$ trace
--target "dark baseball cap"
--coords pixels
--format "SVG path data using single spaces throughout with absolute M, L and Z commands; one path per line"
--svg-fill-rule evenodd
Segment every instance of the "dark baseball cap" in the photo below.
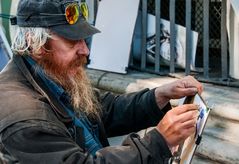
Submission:
M 92 36 L 94 34 L 100 32 L 99 30 L 89 24 L 82 14 L 79 14 L 79 18 L 75 24 L 69 24 L 67 20 L 66 21 L 65 10 L 65 6 L 66 8 L 67 4 L 76 3 L 78 4 L 78 1 L 74 0 L 20 0 L 18 5 L 17 12 L 17 16 L 14 18 L 12 18 L 11 23 L 17 25 L 21 27 L 39 27 L 48 28 L 57 34 L 65 38 L 72 40 L 76 40 L 85 39 Z

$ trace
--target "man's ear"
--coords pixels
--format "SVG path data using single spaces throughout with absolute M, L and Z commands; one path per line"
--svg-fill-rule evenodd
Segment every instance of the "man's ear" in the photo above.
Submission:
M 47 51 L 44 47 L 45 46 L 41 46 L 41 48 L 37 50 L 36 50 L 31 47 L 32 39 L 31 33 L 27 33 L 26 35 L 26 39 L 28 47 L 28 50 L 33 58 L 37 60 L 37 59 L 41 59 L 43 56 L 44 55 L 48 52 Z
M 31 53 L 33 54 L 32 56 L 35 60 L 39 60 L 42 59 L 46 54 L 47 56 L 47 50 L 43 47 L 42 47 L 36 52 Z

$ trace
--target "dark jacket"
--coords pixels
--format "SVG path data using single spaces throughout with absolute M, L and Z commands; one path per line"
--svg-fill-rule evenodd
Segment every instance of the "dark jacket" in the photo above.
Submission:
M 12 60 L 0 75 L 0 142 L 0 150 L 4 153 L 9 154 L 16 158 L 21 163 L 29 163 L 31 164 L 38 163 L 110 163 L 115 164 L 120 163 L 125 164 L 130 163 L 134 164 L 149 163 L 166 163 L 171 156 L 171 153 L 164 139 L 159 132 L 155 129 L 147 133 L 145 137 L 141 138 L 136 134 L 131 132 L 135 132 L 141 129 L 156 125 L 164 115 L 166 111 L 170 109 L 170 103 L 162 110 L 158 109 L 155 100 L 154 90 L 150 90 L 146 89 L 136 93 L 120 95 L 114 95 L 108 92 L 103 94 L 97 93 L 102 106 L 102 113 L 100 118 L 95 120 L 91 120 L 93 125 L 99 125 L 99 136 L 100 141 L 104 147 L 97 152 L 95 158 L 84 151 L 84 139 L 80 128 L 72 130 L 72 120 L 61 107 L 57 101 L 52 98 L 42 84 L 30 73 L 21 56 L 15 56 Z M 112 147 L 108 145 L 107 137 L 121 135 L 130 133 L 120 146 Z

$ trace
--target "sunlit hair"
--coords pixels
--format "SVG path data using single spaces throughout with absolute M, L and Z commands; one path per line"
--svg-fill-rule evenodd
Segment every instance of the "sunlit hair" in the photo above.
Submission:
M 37 55 L 40 53 L 40 49 L 44 46 L 49 38 L 51 38 L 51 35 L 49 30 L 45 28 L 27 27 L 17 27 L 15 36 L 13 40 L 11 48 L 15 54 L 26 55 Z

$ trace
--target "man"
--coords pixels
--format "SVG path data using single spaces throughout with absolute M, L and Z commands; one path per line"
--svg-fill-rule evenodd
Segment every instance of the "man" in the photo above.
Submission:
M 195 131 L 195 125 L 198 114 L 196 105 L 190 104 L 184 105 L 171 109 L 169 100 L 202 92 L 202 85 L 192 77 L 189 76 L 175 82 L 151 90 L 146 89 L 134 94 L 114 95 L 110 93 L 101 93 L 92 89 L 83 67 L 89 52 L 84 40 L 99 31 L 87 23 L 77 2 L 70 0 L 21 0 L 18 6 L 17 17 L 10 20 L 19 26 L 12 47 L 15 54 L 8 66 L 0 74 L 0 119 L 1 151 L 6 154 L 10 154 L 21 163 L 130 163 L 134 164 L 143 163 L 167 163 L 172 156 L 171 151 Z M 106 137 L 121 135 L 130 133 L 127 138 L 123 141 L 122 146 L 110 147 Z M 133 132 L 151 126 L 157 127 L 148 133 L 142 138 Z

